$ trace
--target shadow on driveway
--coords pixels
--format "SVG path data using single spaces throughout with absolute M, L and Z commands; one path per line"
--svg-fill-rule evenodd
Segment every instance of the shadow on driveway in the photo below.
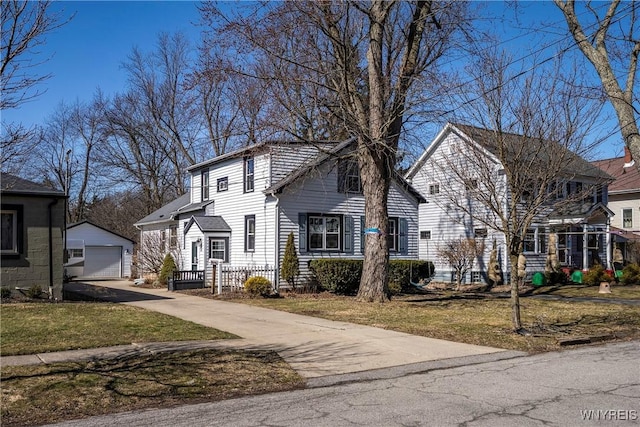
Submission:
M 163 300 L 171 298 L 147 294 L 134 291 L 117 289 L 89 284 L 80 282 L 70 282 L 63 285 L 63 299 L 69 301 L 96 301 L 120 303 L 154 300 Z

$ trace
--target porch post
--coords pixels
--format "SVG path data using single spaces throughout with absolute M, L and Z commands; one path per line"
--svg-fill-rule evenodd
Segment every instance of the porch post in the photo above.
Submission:
M 589 259 L 588 238 L 588 231 L 587 224 L 583 224 L 583 257 L 583 265 L 582 269 L 585 270 L 589 268 Z
M 606 258 L 606 262 L 607 268 L 612 269 L 613 271 L 613 266 L 611 257 L 612 255 L 611 239 L 610 230 L 610 226 L 608 222 L 607 223 L 605 229 L 605 238 Z

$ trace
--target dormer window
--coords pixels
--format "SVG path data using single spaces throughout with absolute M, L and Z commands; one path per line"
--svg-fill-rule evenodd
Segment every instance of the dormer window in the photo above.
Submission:
M 208 171 L 203 171 L 201 175 L 201 199 L 202 201 L 209 200 L 209 171 L 207 170 Z

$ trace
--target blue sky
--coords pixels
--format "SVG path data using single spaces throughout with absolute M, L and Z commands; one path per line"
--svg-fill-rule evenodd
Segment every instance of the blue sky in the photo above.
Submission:
M 183 30 L 195 44 L 199 38 L 199 29 L 194 25 L 199 19 L 196 2 L 188 1 L 55 1 L 52 7 L 52 11 L 61 11 L 66 18 L 76 13 L 71 21 L 46 37 L 46 43 L 40 50 L 40 58 L 52 57 L 41 68 L 44 74 L 51 73 L 52 77 L 39 87 L 46 92 L 34 100 L 24 104 L 17 110 L 3 112 L 3 121 L 19 121 L 25 124 L 41 124 L 62 100 L 71 104 L 76 100 L 89 101 L 98 87 L 108 95 L 121 90 L 126 86 L 126 76 L 121 66 L 135 45 L 147 53 L 154 48 L 159 33 L 165 31 L 171 33 Z M 38 68 L 31 71 L 37 74 Z
M 57 1 L 53 3 L 53 11 L 61 11 L 66 18 L 76 13 L 70 22 L 47 36 L 46 43 L 40 50 L 40 58 L 51 57 L 42 66 L 41 71 L 34 68 L 33 72 L 53 75 L 40 88 L 44 93 L 34 100 L 24 104 L 16 110 L 2 112 L 2 120 L 8 122 L 21 122 L 26 125 L 42 124 L 60 102 L 89 101 L 99 87 L 107 96 L 124 90 L 126 86 L 126 75 L 121 66 L 134 46 L 145 52 L 153 51 L 159 32 L 184 32 L 195 46 L 200 36 L 200 30 L 195 24 L 199 21 L 198 2 L 186 1 Z M 505 42 L 504 46 L 523 52 L 539 43 L 539 37 L 557 37 L 562 31 L 564 23 L 560 13 L 550 1 L 519 2 L 524 22 L 539 31 L 548 26 L 557 28 L 551 33 L 533 33 Z M 622 155 L 622 145 L 619 134 L 615 134 L 599 151 L 595 158 L 613 157 Z M 492 16 L 509 18 L 513 15 L 506 8 L 502 1 L 487 2 L 487 10 Z M 501 31 L 508 40 L 514 32 L 507 26 L 505 18 L 503 28 L 492 21 L 495 31 Z

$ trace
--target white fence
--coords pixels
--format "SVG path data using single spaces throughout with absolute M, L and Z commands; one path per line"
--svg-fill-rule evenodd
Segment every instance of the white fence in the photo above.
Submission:
M 244 290 L 244 284 L 248 278 L 258 276 L 266 277 L 275 287 L 276 277 L 276 269 L 272 266 L 258 266 L 254 265 L 248 266 L 235 266 L 221 263 L 211 265 L 211 270 L 207 272 L 207 277 L 211 278 L 215 277 L 215 284 L 218 293 L 240 291 Z M 215 276 L 213 272 L 214 267 L 220 270 L 215 272 Z M 207 285 L 212 285 L 208 283 Z

